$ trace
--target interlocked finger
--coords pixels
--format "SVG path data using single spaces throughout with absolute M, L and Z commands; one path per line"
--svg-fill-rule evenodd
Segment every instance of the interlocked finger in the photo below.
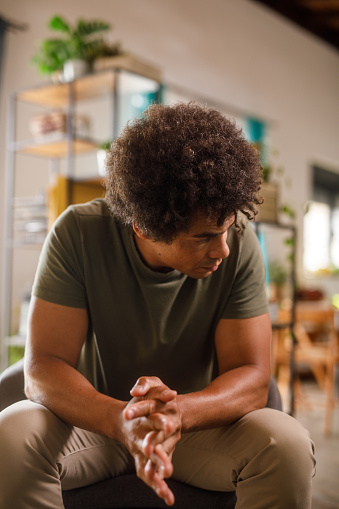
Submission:
M 174 496 L 172 492 L 164 480 L 161 469 L 155 466 L 149 458 L 146 462 L 145 458 L 139 456 L 135 458 L 135 461 L 137 476 L 146 483 L 149 487 L 153 489 L 158 496 L 163 499 L 169 505 L 173 505 L 174 501 Z

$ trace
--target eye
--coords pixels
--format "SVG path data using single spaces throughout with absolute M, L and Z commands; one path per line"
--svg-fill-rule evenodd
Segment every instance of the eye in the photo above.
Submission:
M 200 239 L 196 242 L 199 244 L 205 244 L 209 242 L 210 238 L 202 238 L 204 239 Z

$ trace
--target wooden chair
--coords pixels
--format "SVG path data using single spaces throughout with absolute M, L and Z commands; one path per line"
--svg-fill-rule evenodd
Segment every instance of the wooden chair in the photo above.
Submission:
M 294 355 L 295 368 L 294 387 L 297 402 L 307 401 L 303 396 L 302 386 L 300 382 L 300 371 L 304 366 L 309 369 L 325 395 L 325 417 L 324 434 L 330 434 L 332 430 L 333 412 L 336 405 L 336 368 L 339 364 L 338 334 L 335 328 L 334 308 L 318 303 L 301 303 L 296 306 L 294 332 L 296 340 Z M 275 339 L 273 349 L 273 362 L 272 369 L 277 378 L 279 384 L 286 383 L 287 371 L 289 378 L 290 357 L 292 345 L 290 330 L 286 327 L 280 330 L 274 335 Z M 281 309 L 279 313 L 279 322 L 286 323 L 290 322 L 291 316 L 291 310 Z

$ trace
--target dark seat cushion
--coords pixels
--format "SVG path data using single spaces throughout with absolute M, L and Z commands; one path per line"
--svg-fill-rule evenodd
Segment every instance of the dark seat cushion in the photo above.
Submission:
M 26 398 L 24 391 L 24 375 L 23 370 L 24 360 L 22 359 L 16 363 L 6 369 L 0 376 L 0 411 L 1 411 L 17 401 L 25 400 Z
M 63 492 L 64 505 L 66 509 L 91 509 L 156 508 L 169 508 L 162 500 L 157 497 L 155 493 L 133 474 L 128 474 L 83 488 L 75 489 Z M 175 498 L 175 503 L 172 507 L 176 509 L 234 509 L 236 501 L 235 491 L 230 493 L 208 491 L 179 483 L 169 478 L 168 483 L 174 494 Z

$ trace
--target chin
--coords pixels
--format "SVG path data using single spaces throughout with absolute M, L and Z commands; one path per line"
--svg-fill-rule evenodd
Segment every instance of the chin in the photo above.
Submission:
M 195 273 L 189 274 L 187 273 L 188 276 L 194 279 L 204 279 L 208 277 L 212 274 L 212 271 L 209 271 L 201 274 L 197 274 Z

